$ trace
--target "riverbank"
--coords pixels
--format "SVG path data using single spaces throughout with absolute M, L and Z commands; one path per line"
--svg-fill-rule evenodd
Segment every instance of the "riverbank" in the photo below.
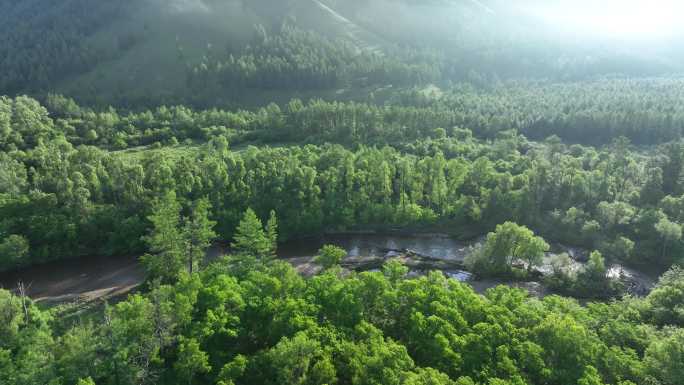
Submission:
M 323 244 L 333 244 L 345 249 L 348 254 L 342 262 L 343 268 L 352 271 L 378 270 L 388 260 L 397 259 L 409 267 L 412 275 L 420 275 L 432 270 L 439 270 L 451 277 L 470 284 L 476 291 L 483 292 L 489 288 L 502 284 L 527 289 L 531 295 L 540 296 L 552 294 L 540 279 L 521 282 L 504 279 L 478 279 L 466 271 L 464 261 L 470 247 L 482 239 L 478 238 L 467 242 L 458 240 L 444 233 L 432 232 L 408 233 L 404 231 L 394 232 L 385 231 L 377 232 L 364 231 L 349 233 L 329 233 L 324 235 L 291 240 L 279 245 L 278 256 L 293 265 L 297 271 L 308 277 L 320 272 L 320 266 L 314 262 L 314 256 Z M 123 257 L 86 257 L 54 262 L 7 273 L 0 274 L 0 286 L 7 289 L 15 289 L 20 282 L 24 284 L 27 295 L 39 302 L 52 303 L 63 303 L 77 301 L 90 301 L 123 295 L 134 289 L 144 281 L 145 273 L 136 256 Z M 658 277 L 617 264 L 611 264 L 608 273 L 634 283 L 629 293 L 636 295 L 646 295 Z M 581 255 L 585 251 L 560 245 L 554 245 L 553 252 L 548 254 L 543 265 L 538 270 L 542 273 L 548 271 L 551 257 L 555 253 L 568 252 L 573 258 L 573 269 L 582 268 Z M 227 244 L 217 243 L 207 252 L 207 262 L 229 252 Z

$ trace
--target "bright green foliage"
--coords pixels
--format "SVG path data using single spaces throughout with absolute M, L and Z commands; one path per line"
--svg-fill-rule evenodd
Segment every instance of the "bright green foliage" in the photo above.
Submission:
M 116 379 L 122 383 L 137 383 L 148 381 L 155 375 L 153 364 L 160 361 L 159 355 L 161 347 L 155 334 L 154 307 L 150 300 L 139 295 L 133 295 L 125 302 L 119 303 L 113 309 L 108 309 L 105 315 L 106 324 L 105 331 L 109 353 L 106 370 Z
M 463 383 L 453 381 L 445 374 L 431 368 L 420 368 L 413 372 L 407 373 L 401 381 L 401 384 L 406 385 L 461 385 L 465 384 L 465 380 Z
M 401 262 L 395 260 L 391 260 L 383 265 L 382 271 L 386 278 L 392 283 L 397 283 L 401 279 L 405 278 L 409 271 L 408 267 L 404 266 Z
M 676 137 L 669 124 L 679 119 L 657 101 L 665 93 L 668 103 L 678 99 L 678 86 L 653 82 L 647 97 L 636 99 L 643 87 L 636 84 L 605 81 L 585 86 L 599 94 L 618 89 L 626 107 L 615 101 L 604 105 L 601 98 L 586 99 L 584 89 L 574 85 L 559 85 L 566 97 L 560 98 L 556 89 L 518 85 L 480 94 L 462 86 L 433 103 L 412 95 L 401 96 L 402 103 L 384 105 L 293 100 L 282 108 L 271 105 L 253 111 L 193 110 L 185 106 L 163 107 L 129 114 L 108 109 L 91 111 L 51 96 L 49 105 L 61 112 L 45 117 L 42 105 L 24 100 L 3 98 L 3 119 L 14 133 L 15 104 L 20 104 L 20 114 L 37 126 L 38 139 L 9 144 L 22 151 L 0 151 L 0 237 L 23 236 L 31 246 L 27 256 L 2 268 L 83 255 L 127 255 L 146 252 L 141 236 L 149 234 L 154 224 L 143 217 L 158 213 L 157 207 L 172 190 L 187 216 L 197 198 L 204 197 L 211 203 L 210 219 L 217 222 L 214 230 L 221 239 L 231 239 L 248 206 L 260 215 L 277 211 L 279 239 L 368 225 L 380 227 L 442 225 L 465 237 L 477 236 L 499 224 L 512 220 L 556 242 L 599 251 L 607 257 L 668 267 L 682 255 L 684 244 L 677 231 L 684 219 L 681 178 L 675 176 L 683 150 L 674 143 L 663 150 L 667 157 L 639 153 L 623 139 L 604 149 L 569 144 L 568 140 L 596 139 L 602 144 L 626 133 L 634 143 Z M 660 124 L 650 123 L 642 135 L 620 131 L 630 123 L 643 127 L 623 111 L 648 108 Z M 592 118 L 592 123 L 606 118 L 609 136 L 575 134 L 590 125 L 585 116 L 614 109 L 621 111 Z M 663 189 L 669 194 L 660 199 L 645 198 L 646 184 L 657 169 L 663 170 Z M 327 145 L 242 147 L 243 143 L 258 140 L 273 144 L 275 139 L 296 143 L 336 143 Z M 151 149 L 142 146 L 171 139 L 192 139 L 192 145 Z M 543 243 L 533 241 L 524 256 L 536 261 Z M 97 131 L 97 147 L 81 145 L 88 130 Z M 556 139 L 533 143 L 520 134 L 536 139 L 559 129 Z M 445 138 L 433 139 L 435 127 L 450 127 Z M 135 150 L 111 151 L 121 141 Z M 482 111 L 505 109 L 493 119 Z M 540 119 L 521 119 L 532 112 Z M 237 150 L 228 149 L 229 140 Z
M 553 271 L 553 275 L 544 279 L 552 288 L 558 292 L 578 298 L 611 298 L 617 296 L 622 290 L 622 282 L 618 279 L 614 277 L 609 277 L 604 257 L 599 251 L 594 251 L 589 255 L 589 259 L 583 267 L 578 270 L 571 269 L 571 260 L 566 254 L 552 259 L 551 263 Z
M 183 271 L 193 272 L 197 270 L 199 265 L 204 259 L 206 252 L 216 235 L 213 230 L 216 222 L 209 219 L 210 205 L 209 201 L 205 199 L 198 200 L 192 205 L 190 217 L 184 219 L 181 225 L 180 204 L 176 201 L 175 194 L 170 191 L 161 202 L 160 200 L 156 205 L 154 214 L 149 217 L 154 227 L 150 235 L 144 238 L 149 246 L 149 250 L 156 254 L 143 256 L 142 261 L 146 266 L 152 278 L 160 278 L 167 282 L 175 281 Z
M 274 252 L 273 238 L 273 230 L 269 229 L 265 230 L 260 219 L 256 215 L 252 209 L 247 209 L 236 230 L 234 241 L 231 246 L 237 254 L 251 255 L 261 257 L 271 256 Z
M 408 280 L 408 269 L 397 261 L 384 265 L 381 272 L 349 273 L 334 269 L 345 251 L 327 244 L 318 254 L 324 273 L 305 279 L 287 264 L 275 261 L 278 239 L 355 228 L 447 228 L 466 239 L 495 228 L 466 261 L 477 273 L 529 277 L 550 247 L 541 237 L 593 251 L 585 268 L 570 273 L 568 256 L 553 260 L 552 288 L 575 296 L 620 298 L 619 285 L 607 278 L 606 261 L 619 260 L 663 268 L 682 261 L 684 212 L 684 81 L 676 78 L 600 79 L 595 75 L 631 70 L 632 61 L 616 64 L 612 54 L 590 55 L 538 48 L 524 64 L 510 60 L 511 34 L 495 30 L 473 38 L 481 30 L 465 19 L 483 6 L 465 0 L 467 12 L 449 12 L 448 24 L 458 24 L 459 34 L 419 33 L 390 12 L 371 28 L 358 10 L 376 1 L 275 2 L 270 0 L 176 2 L 163 12 L 163 31 L 142 22 L 155 2 L 115 1 L 94 5 L 86 1 L 0 0 L 0 90 L 44 96 L 45 104 L 28 96 L 0 97 L 0 271 L 74 256 L 146 254 L 142 259 L 151 279 L 142 291 L 110 306 L 52 322 L 59 310 L 42 310 L 30 300 L 0 289 L 0 384 L 25 385 L 269 384 L 646 385 L 681 385 L 683 374 L 684 279 L 680 268 L 670 270 L 646 299 L 627 298 L 584 306 L 562 297 L 529 298 L 524 291 L 498 286 L 481 295 L 436 271 Z M 96 66 L 104 61 L 117 66 L 153 45 L 152 36 L 177 36 L 174 79 L 187 68 L 187 77 L 178 82 L 190 92 L 163 92 L 148 98 L 134 90 L 93 87 L 100 78 L 109 78 Z M 201 48 L 184 49 L 187 33 L 164 33 L 180 25 L 172 14 L 210 14 L 214 12 L 182 12 L 193 4 L 208 11 L 220 5 L 249 11 L 244 22 L 262 21 L 250 43 L 212 49 L 201 58 L 185 56 Z M 205 252 L 215 238 L 232 239 L 233 254 L 200 271 Z M 656 56 L 653 73 L 677 72 L 682 61 Z M 69 97 L 42 92 L 67 85 L 91 105 L 81 107 Z M 270 90 L 274 101 L 256 107 L 247 99 L 259 90 Z M 331 22 L 330 13 L 343 32 L 317 30 L 315 21 Z M 111 92 L 123 108 L 101 107 L 105 92 Z M 448 38 L 453 50 L 434 49 L 429 42 Z M 313 12 L 300 28 L 296 15 L 312 7 Z M 499 81 L 523 75 L 551 81 Z M 132 28 L 115 28 L 104 21 L 130 21 Z M 168 82 L 166 62 L 153 77 Z M 283 100 L 296 88 L 307 100 Z M 83 70 L 94 84 L 72 82 Z M 491 48 L 473 51 L 469 38 Z M 424 2 L 400 0 L 399 10 Z M 216 103 L 254 108 L 217 109 Z M 329 101 L 335 91 L 346 101 Z M 529 25 L 517 15 L 514 25 Z
M 208 355 L 202 351 L 199 344 L 196 340 L 191 338 L 192 339 L 182 339 L 180 343 L 177 360 L 174 366 L 179 379 L 185 379 L 187 384 L 192 384 L 194 379 L 197 374 L 210 372 L 211 368 L 208 361 Z
M 337 379 L 335 369 L 329 349 L 327 351 L 321 346 L 320 342 L 310 338 L 306 334 L 300 333 L 290 339 L 286 337 L 279 341 L 263 358 L 264 362 L 268 363 L 263 370 L 266 372 L 260 375 L 266 378 L 270 377 L 267 373 L 273 373 L 273 382 L 267 381 L 263 384 L 291 384 L 295 385 L 316 384 L 334 384 Z
M 38 384 L 59 385 L 55 362 L 55 344 L 49 324 L 50 318 L 49 313 L 43 313 L 34 305 L 30 299 L 17 297 L 8 291 L 0 289 L 0 370 L 0 379 L 3 384 L 29 385 Z
M 3 152 L 0 152 L 0 194 L 18 195 L 26 192 L 26 188 L 28 183 L 26 167 L 19 161 Z
M 328 269 L 334 266 L 339 265 L 342 260 L 347 254 L 346 250 L 336 246 L 332 245 L 324 245 L 319 251 L 316 259 L 317 263 L 321 264 L 323 268 Z
M 344 275 L 333 270 L 310 278 L 301 277 L 285 262 L 272 261 L 260 264 L 248 274 L 233 276 L 231 265 L 222 260 L 193 275 L 186 275 L 174 285 L 157 285 L 147 294 L 136 294 L 94 316 L 104 318 L 101 324 L 78 324 L 52 338 L 46 315 L 28 302 L 30 320 L 27 324 L 21 299 L 0 290 L 0 316 L 5 317 L 0 327 L 0 378 L 6 383 L 25 385 L 39 383 L 66 385 L 91 377 L 96 383 L 129 385 L 147 383 L 245 385 L 249 384 L 448 385 L 498 384 L 513 385 L 619 385 L 650 384 L 679 385 L 684 342 L 682 330 L 674 327 L 659 330 L 639 315 L 652 313 L 651 299 L 628 299 L 582 307 L 575 301 L 554 296 L 541 299 L 529 297 L 524 291 L 503 286 L 488 290 L 484 296 L 476 294 L 468 285 L 452 280 L 437 271 L 411 280 L 402 276 L 407 272 L 395 263 L 384 266 L 383 271 Z
M 236 383 L 234 381 L 241 377 L 244 373 L 248 365 L 248 361 L 246 357 L 242 355 L 238 355 L 230 362 L 225 364 L 221 370 L 218 377 L 219 380 L 218 385 L 232 385 Z
M 647 297 L 650 307 L 651 316 L 654 322 L 661 325 L 673 325 L 684 326 L 684 269 L 680 267 L 675 266 L 663 275 L 660 279 L 657 285 Z
M 573 284 L 575 293 L 579 296 L 590 297 L 594 293 L 608 295 L 616 290 L 612 286 L 614 283 L 607 276 L 607 270 L 604 257 L 599 251 L 594 251 L 589 255 L 589 260 L 581 271 L 577 275 L 576 280 Z
M 145 237 L 145 240 L 148 245 L 149 249 L 153 254 L 147 254 L 140 259 L 152 277 L 159 277 L 166 281 L 172 281 L 178 278 L 178 274 L 187 266 L 183 263 L 184 257 L 183 233 L 182 235 L 179 224 L 180 220 L 180 205 L 176 199 L 175 193 L 169 192 L 159 201 L 154 206 L 153 214 L 148 218 L 153 225 L 153 228 L 149 236 Z
M 543 348 L 543 358 L 547 366 L 553 369 L 549 376 L 552 383 L 561 384 L 567 381 L 573 383 L 583 376 L 587 365 L 592 364 L 597 359 L 598 347 L 596 337 L 584 326 L 572 318 L 555 315 L 548 315 L 541 324 L 534 329 L 537 343 Z
M 676 385 L 681 383 L 682 378 L 684 378 L 684 329 L 673 330 L 671 335 L 659 340 L 654 340 L 647 350 L 645 358 L 645 363 L 647 367 L 647 372 L 653 377 L 660 380 L 663 385 Z
M 597 370 L 592 366 L 587 366 L 587 367 L 583 375 L 576 384 L 580 385 L 603 385 L 601 378 Z
M 597 251 L 593 251 L 590 255 L 588 265 L 587 263 L 586 270 L 587 273 L 590 277 L 590 279 L 600 279 L 605 277 L 606 271 L 605 261 L 601 253 Z
M 540 264 L 545 252 L 549 250 L 549 246 L 541 237 L 536 237 L 532 231 L 525 227 L 511 222 L 507 222 L 496 227 L 496 231 L 488 234 L 482 250 L 475 257 L 470 263 L 476 271 L 486 273 L 499 274 L 509 272 L 513 262 L 517 260 L 521 260 L 525 262 L 529 271 L 536 265 Z

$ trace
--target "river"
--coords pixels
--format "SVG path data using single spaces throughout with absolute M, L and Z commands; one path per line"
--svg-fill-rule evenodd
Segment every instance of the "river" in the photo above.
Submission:
M 466 282 L 479 292 L 501 284 L 524 288 L 537 297 L 550 294 L 540 282 L 511 282 L 500 280 L 476 280 L 461 267 L 470 245 L 442 234 L 337 234 L 289 241 L 279 245 L 278 256 L 289 262 L 305 277 L 317 273 L 320 269 L 313 261 L 313 257 L 323 244 L 334 244 L 347 250 L 348 255 L 343 262 L 344 267 L 354 270 L 376 270 L 385 259 L 400 258 L 410 267 L 412 276 L 423 274 L 428 270 L 438 269 L 453 278 Z M 0 286 L 12 290 L 22 281 L 29 296 L 38 301 L 53 302 L 88 301 L 99 298 L 107 298 L 127 293 L 143 281 L 145 273 L 136 256 L 124 257 L 83 257 L 35 266 L 12 272 L 0 273 Z M 648 292 L 658 278 L 656 273 L 644 273 L 615 263 L 609 266 L 609 274 L 626 276 L 636 287 L 634 294 L 642 295 Z M 228 251 L 224 246 L 216 245 L 208 251 L 208 260 L 214 259 Z M 580 259 L 583 251 L 554 244 L 554 252 L 568 252 Z M 540 270 L 548 269 L 548 257 Z M 575 260 L 575 268 L 580 268 L 582 262 Z

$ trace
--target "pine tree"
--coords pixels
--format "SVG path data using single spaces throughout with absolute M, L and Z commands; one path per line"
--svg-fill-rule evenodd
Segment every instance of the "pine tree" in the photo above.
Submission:
M 275 211 L 271 209 L 269 219 L 266 226 L 266 234 L 271 245 L 271 248 L 270 252 L 271 256 L 275 256 L 277 250 L 278 232 L 277 234 L 278 228 L 277 219 Z
M 169 192 L 164 196 L 162 200 L 157 202 L 152 210 L 153 214 L 148 217 L 153 226 L 151 233 L 142 239 L 148 244 L 151 254 L 144 255 L 141 260 L 150 275 L 155 278 L 160 278 L 165 281 L 171 282 L 177 279 L 178 275 L 183 269 L 184 265 L 183 260 L 183 237 L 179 227 L 180 217 L 180 205 L 177 200 L 174 192 Z
M 243 254 L 258 257 L 270 256 L 272 252 L 272 243 L 264 229 L 261 221 L 252 209 L 248 208 L 236 230 L 234 241 L 231 246 L 237 254 Z
M 211 246 L 211 243 L 217 236 L 213 229 L 216 223 L 209 218 L 209 214 L 211 207 L 210 202 L 206 199 L 201 199 L 195 202 L 191 217 L 186 219 L 183 230 L 183 234 L 186 252 L 185 258 L 187 259 L 188 269 L 191 274 L 196 271 L 199 264 L 204 258 L 206 254 L 206 250 Z

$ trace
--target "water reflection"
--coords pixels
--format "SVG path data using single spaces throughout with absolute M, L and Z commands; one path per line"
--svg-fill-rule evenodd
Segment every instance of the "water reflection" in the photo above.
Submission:
M 318 249 L 325 244 L 333 244 L 346 250 L 349 257 L 384 256 L 391 251 L 400 251 L 409 250 L 418 254 L 440 259 L 462 261 L 466 255 L 468 245 L 447 236 L 439 234 L 411 235 L 384 235 L 372 234 L 368 235 L 354 234 L 336 235 L 290 241 L 280 245 L 278 254 L 283 258 L 310 256 L 315 255 Z

